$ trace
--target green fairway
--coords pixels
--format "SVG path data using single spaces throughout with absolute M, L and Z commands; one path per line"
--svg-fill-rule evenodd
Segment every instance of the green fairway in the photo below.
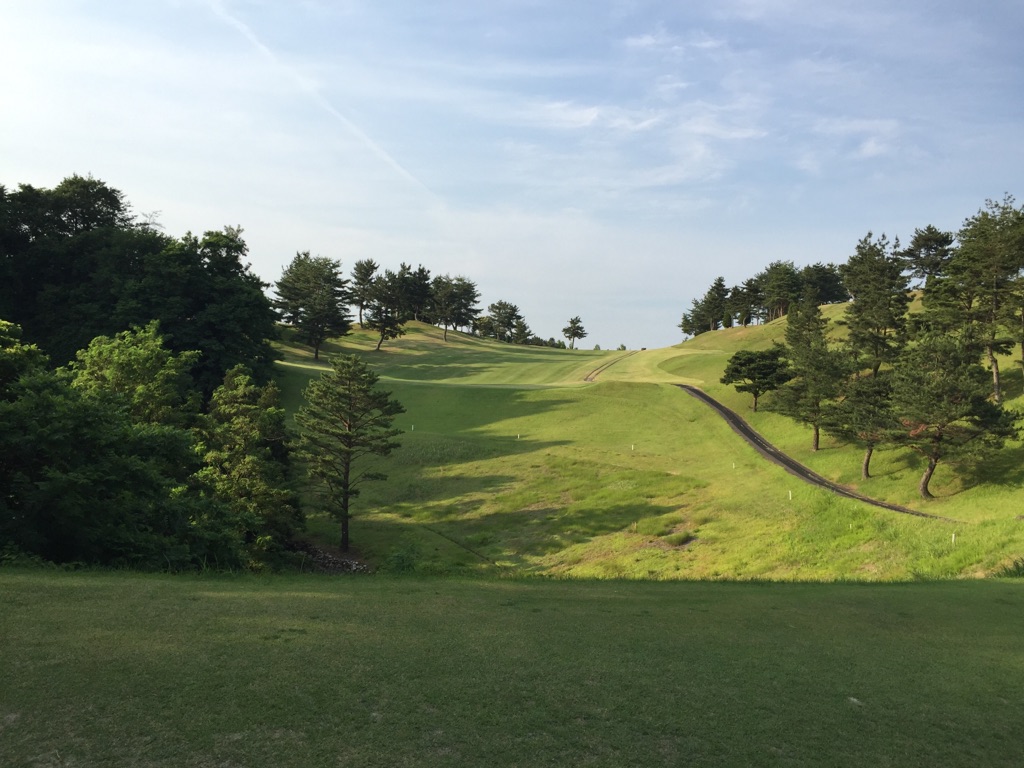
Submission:
M 374 352 L 375 339 L 358 331 L 326 350 L 364 354 L 408 411 L 396 423 L 405 430 L 402 449 L 383 465 L 391 480 L 367 486 L 357 502 L 352 541 L 359 554 L 380 568 L 430 573 L 507 572 L 626 578 L 902 579 L 987 575 L 1024 554 L 1024 523 L 1015 519 L 1022 497 L 1018 444 L 1005 450 L 998 460 L 1005 471 L 999 479 L 978 478 L 967 491 L 944 469 L 935 483 L 943 497 L 927 506 L 915 498 L 917 459 L 906 451 L 879 451 L 874 480 L 859 482 L 860 451 L 825 440 L 825 450 L 811 454 L 808 431 L 772 413 L 750 413 L 748 397 L 718 383 L 724 363 L 736 349 L 765 347 L 784 332 L 782 321 L 760 327 L 707 333 L 678 347 L 629 353 L 568 351 L 507 345 L 451 332 L 446 343 L 439 329 L 412 323 L 409 334 Z M 678 382 L 697 384 L 750 418 L 758 430 L 819 473 L 873 496 L 956 519 L 953 523 L 907 517 L 810 488 L 766 461 L 739 439 L 715 413 L 671 385 Z M 321 370 L 303 349 L 285 344 L 280 379 L 290 410 L 299 407 L 301 387 Z M 317 516 L 314 507 L 309 527 L 327 541 L 334 536 L 332 522 Z M 592 384 L 584 379 L 597 368 L 602 370 Z
M 1019 766 L 1021 751 L 1020 724 L 1024 716 L 1024 584 L 994 581 L 890 585 L 755 584 L 289 577 L 212 578 L 0 571 L 0 763 L 6 766 L 511 766 L 785 765 L 790 766 Z

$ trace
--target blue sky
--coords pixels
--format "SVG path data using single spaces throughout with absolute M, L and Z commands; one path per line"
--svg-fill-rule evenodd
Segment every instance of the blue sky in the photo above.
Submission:
M 705 2 L 577 1 L 219 0 L 80 1 L 6 0 L 0 13 L 0 184 L 52 186 L 71 173 L 91 174 L 124 191 L 139 213 L 153 213 L 171 235 L 242 225 L 255 272 L 272 282 L 298 249 L 341 260 L 346 271 L 362 257 L 392 268 L 404 261 L 476 280 L 485 304 L 501 299 L 518 304 L 536 334 L 557 337 L 570 316 L 580 315 L 590 335 L 582 345 L 657 347 L 679 342 L 679 316 L 718 274 L 737 284 L 777 259 L 842 262 L 868 230 L 909 239 L 915 227 L 954 229 L 989 198 L 1024 194 L 1024 48 L 1024 4 L 1018 2 L 719 0 Z

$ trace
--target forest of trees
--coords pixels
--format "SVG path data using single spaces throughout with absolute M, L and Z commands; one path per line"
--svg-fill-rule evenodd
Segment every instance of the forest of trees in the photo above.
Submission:
M 788 267 L 792 288 L 786 299 L 785 344 L 770 350 L 739 352 L 730 360 L 722 380 L 757 398 L 771 391 L 768 407 L 811 427 L 813 451 L 818 449 L 821 430 L 863 447 L 862 477 L 869 478 L 872 453 L 881 445 L 901 446 L 920 454 L 925 465 L 917 487 L 922 498 L 931 498 L 930 483 L 939 463 L 974 467 L 1017 433 L 1018 414 L 1003 408 L 1004 384 L 999 360 L 1019 344 L 1024 367 L 1024 208 L 1008 196 L 1000 201 L 989 201 L 954 234 L 930 226 L 916 230 L 908 247 L 870 233 L 857 243 L 854 254 L 839 268 L 828 265 L 819 272 L 830 277 L 817 283 Z M 714 310 L 720 322 L 704 321 L 699 333 L 743 320 L 721 278 L 684 318 L 682 327 Z M 840 322 L 846 334 L 832 334 L 819 306 L 837 300 L 850 301 Z M 780 269 L 777 262 L 749 282 L 760 288 L 756 317 L 769 320 L 773 315 L 764 287 L 766 273 Z M 921 311 L 909 312 L 915 290 L 920 298 Z

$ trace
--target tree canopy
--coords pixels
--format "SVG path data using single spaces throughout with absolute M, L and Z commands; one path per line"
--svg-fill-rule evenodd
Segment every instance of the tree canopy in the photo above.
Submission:
M 574 349 L 574 340 L 583 339 L 588 335 L 584 328 L 580 317 L 576 316 L 570 319 L 566 327 L 562 329 L 562 333 L 565 338 L 569 340 L 569 348 Z
M 284 321 L 295 327 L 299 338 L 313 348 L 314 360 L 319 360 L 320 347 L 327 339 L 344 335 L 349 332 L 351 325 L 347 308 L 349 297 L 346 287 L 348 282 L 343 275 L 340 262 L 322 256 L 312 257 L 308 250 L 296 254 L 275 285 L 278 296 L 276 303 Z
M 783 348 L 775 346 L 765 350 L 739 350 L 728 361 L 720 381 L 724 384 L 734 384 L 737 391 L 749 393 L 753 396 L 752 411 L 757 411 L 759 398 L 766 393 L 777 389 L 788 381 L 793 375 L 784 356 Z

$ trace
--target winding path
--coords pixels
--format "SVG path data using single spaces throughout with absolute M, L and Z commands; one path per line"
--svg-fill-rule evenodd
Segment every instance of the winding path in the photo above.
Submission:
M 758 433 L 738 414 L 697 388 L 689 385 L 675 384 L 681 389 L 716 410 L 736 433 L 742 437 L 763 456 L 805 482 L 827 489 L 839 495 L 903 514 L 950 522 L 959 522 L 952 519 L 915 510 L 885 502 L 862 495 L 850 489 L 827 480 L 782 452 L 766 440 Z

